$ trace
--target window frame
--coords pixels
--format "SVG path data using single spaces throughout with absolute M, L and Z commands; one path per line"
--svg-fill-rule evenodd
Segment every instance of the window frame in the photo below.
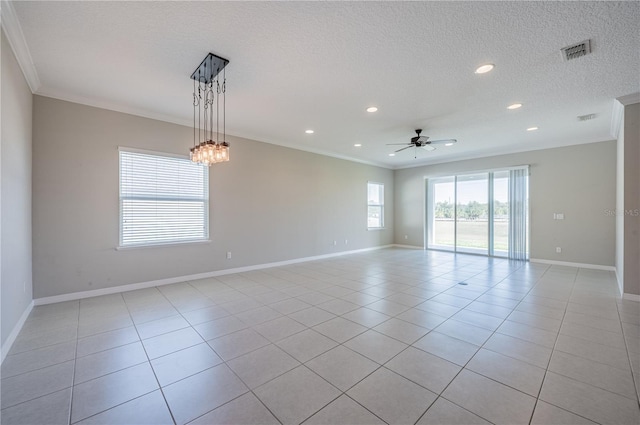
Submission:
M 373 181 L 368 181 L 367 184 L 367 230 L 376 230 L 385 229 L 385 187 L 384 183 L 377 182 Z M 373 226 L 373 227 L 369 225 L 369 208 L 375 207 L 380 209 L 380 226 Z M 369 191 L 371 185 L 375 185 L 379 187 L 380 193 L 380 203 L 371 203 L 369 197 Z
M 209 181 L 210 175 L 208 167 L 192 163 L 195 166 L 203 167 L 203 192 L 204 198 L 198 199 L 203 205 L 203 218 L 204 226 L 203 237 L 184 239 L 177 239 L 162 241 L 150 241 L 139 243 L 129 243 L 123 244 L 124 226 L 123 202 L 126 198 L 123 194 L 123 162 L 122 153 L 139 154 L 162 158 L 166 158 L 184 160 L 191 163 L 189 157 L 185 155 L 133 148 L 118 146 L 118 191 L 119 213 L 119 225 L 118 244 L 115 250 L 127 250 L 132 249 L 164 247 L 174 245 L 197 244 L 210 243 L 210 186 Z M 183 199 L 193 200 L 193 198 L 183 198 L 179 197 L 172 198 L 177 201 Z M 171 200 L 171 196 L 164 199 Z

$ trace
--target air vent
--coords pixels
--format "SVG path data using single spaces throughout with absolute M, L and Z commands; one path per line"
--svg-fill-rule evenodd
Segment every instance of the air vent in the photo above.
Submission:
M 561 49 L 563 55 L 564 61 L 572 60 L 591 53 L 591 45 L 590 40 L 586 40 L 579 43 Z
M 580 116 L 577 117 L 579 121 L 586 121 L 591 120 L 595 118 L 596 118 L 596 114 L 589 114 Z

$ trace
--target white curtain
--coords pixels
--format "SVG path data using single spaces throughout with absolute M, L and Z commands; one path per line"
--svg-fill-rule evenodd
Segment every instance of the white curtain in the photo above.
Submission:
M 510 170 L 509 187 L 509 204 L 510 208 L 509 221 L 509 258 L 516 260 L 528 260 L 527 223 L 527 214 L 528 208 L 527 204 L 528 194 L 528 182 L 529 168 L 525 168 Z

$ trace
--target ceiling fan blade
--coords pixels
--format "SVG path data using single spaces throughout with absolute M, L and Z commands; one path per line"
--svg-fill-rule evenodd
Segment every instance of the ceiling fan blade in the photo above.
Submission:
M 416 139 L 418 143 L 417 143 L 418 145 L 426 143 L 431 143 L 427 141 L 430 139 L 429 138 L 428 136 L 421 136 Z
M 428 151 L 432 151 L 436 150 L 436 148 L 428 144 L 426 145 L 421 146 L 422 149 Z
M 455 139 L 445 139 L 443 140 L 435 140 L 427 142 L 427 143 L 432 145 L 435 144 L 442 144 L 453 143 L 457 143 L 457 140 Z
M 408 146 L 404 147 L 406 148 L 402 148 L 400 149 L 395 151 L 396 153 L 410 148 L 415 146 L 416 145 L 412 145 Z
M 396 143 L 394 144 L 385 144 L 388 145 L 412 145 L 409 143 L 410 144 L 404 143 Z

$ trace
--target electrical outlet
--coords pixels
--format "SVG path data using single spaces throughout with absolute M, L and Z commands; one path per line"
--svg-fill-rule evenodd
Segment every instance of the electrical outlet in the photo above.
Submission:
M 226 255 L 226 259 L 228 260 L 232 259 L 232 254 L 229 250 Z
M 335 246 L 337 246 L 337 242 L 335 239 L 333 242 L 334 247 Z
M 404 235 L 404 239 L 407 240 L 408 239 L 408 235 Z
M 556 253 L 561 253 L 562 251 L 561 247 L 556 247 Z
M 346 238 L 344 243 L 345 243 L 346 246 L 348 244 L 348 240 Z

